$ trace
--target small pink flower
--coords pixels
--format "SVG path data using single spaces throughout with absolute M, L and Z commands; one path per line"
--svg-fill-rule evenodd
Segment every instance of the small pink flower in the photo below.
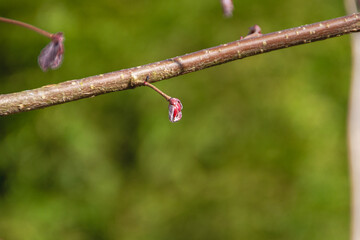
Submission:
M 182 112 L 180 111 L 184 108 L 183 107 L 180 100 L 176 98 L 172 98 L 150 83 L 148 82 L 148 78 L 150 77 L 146 77 L 145 81 L 143 82 L 144 86 L 147 86 L 153 89 L 154 90 L 166 99 L 169 103 L 169 108 L 168 106 L 169 112 L 169 119 L 171 122 L 175 122 L 179 121 L 182 117 Z
M 169 101 L 169 119 L 171 122 L 175 122 L 179 121 L 182 117 L 182 112 L 180 111 L 184 108 L 183 107 L 180 100 L 176 98 L 170 98 Z
M 40 67 L 43 71 L 47 71 L 49 68 L 54 69 L 58 68 L 61 64 L 63 59 L 64 47 L 63 43 L 64 39 L 63 35 L 60 31 L 59 33 L 54 34 L 50 43 L 44 48 L 42 50 L 38 58 L 38 62 Z

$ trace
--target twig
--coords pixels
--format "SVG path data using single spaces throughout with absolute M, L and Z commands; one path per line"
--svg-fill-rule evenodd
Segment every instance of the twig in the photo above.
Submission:
M 351 240 L 360 240 L 360 124 L 360 71 L 359 67 L 360 63 L 360 34 L 353 34 L 351 40 L 352 44 L 352 77 L 350 93 L 348 116 L 348 124 L 347 128 L 349 161 L 349 167 L 351 187 Z M 356 11 L 356 4 L 358 8 L 359 0 L 345 0 L 346 7 L 348 12 Z
M 19 21 L 2 17 L 0 17 L 0 21 L 8 23 L 13 24 L 29 29 L 38 33 L 42 35 L 51 39 L 52 39 L 53 36 L 54 35 L 46 31 L 29 24 Z
M 357 67 L 360 66 L 360 35 L 356 34 L 358 35 L 352 37 L 353 59 L 352 81 L 351 86 L 351 91 L 349 103 L 348 124 L 348 134 L 350 174 L 351 180 L 352 209 L 352 239 L 356 240 L 360 239 L 360 69 Z
M 229 43 L 181 56 L 137 67 L 80 79 L 72 80 L 31 90 L 7 94 L 0 95 L 0 115 L 7 115 L 41 108 L 107 93 L 117 91 L 129 89 L 140 86 L 144 86 L 144 82 L 148 77 L 148 82 L 154 82 L 174 77 L 239 59 L 275 50 L 298 45 L 326 39 L 354 32 L 360 31 L 360 13 L 356 13 L 351 15 L 316 23 L 276 32 L 262 35 L 258 37 L 243 39 Z
M 162 91 L 153 85 L 149 83 L 146 81 L 145 80 L 144 85 L 149 87 L 156 91 L 158 93 L 162 96 L 168 101 L 172 98 L 166 94 Z

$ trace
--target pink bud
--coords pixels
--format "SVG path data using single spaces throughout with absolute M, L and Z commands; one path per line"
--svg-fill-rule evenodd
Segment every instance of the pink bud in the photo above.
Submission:
M 50 43 L 44 48 L 42 50 L 38 58 L 38 62 L 40 67 L 43 71 L 47 71 L 49 68 L 54 69 L 58 68 L 61 64 L 63 59 L 64 47 L 63 43 L 64 39 L 63 35 L 60 31 L 59 33 L 54 34 Z
M 261 29 L 259 25 L 255 25 L 249 28 L 248 36 L 249 35 L 253 34 L 257 34 L 261 35 Z
M 224 12 L 225 17 L 231 17 L 232 15 L 233 10 L 234 8 L 232 0 L 221 0 L 221 4 L 223 9 L 223 14 Z
M 171 122 L 175 122 L 179 121 L 182 117 L 182 112 L 180 111 L 184 108 L 183 107 L 180 100 L 176 98 L 170 98 L 169 101 L 169 119 Z

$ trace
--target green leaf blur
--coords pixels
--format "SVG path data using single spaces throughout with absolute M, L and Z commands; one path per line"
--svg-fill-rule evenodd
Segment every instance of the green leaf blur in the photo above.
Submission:
M 86 240 L 105 240 L 114 239 L 137 240 L 230 239 L 275 240 L 288 239 L 330 240 L 349 239 L 349 182 L 346 146 L 346 120 L 351 62 L 349 36 L 337 38 L 259 55 L 157 83 L 156 85 L 171 96 L 181 99 L 184 106 L 183 119 L 174 125 L 168 121 L 166 101 L 148 87 L 114 93 L 34 111 L 0 118 L 0 239 L 7 240 Z M 37 65 L 37 56 L 48 40 L 24 28 L 0 23 L 0 93 L 8 93 L 145 64 L 233 41 L 247 34 L 249 27 L 258 23 L 266 33 L 346 15 L 342 1 L 266 1 L 234 0 L 235 9 L 233 18 L 224 19 L 219 0 L 145 1 L 108 0 L 100 1 L 71 0 L 57 1 L 33 0 L 0 1 L 0 15 L 27 22 L 51 32 L 65 32 L 65 60 L 58 70 L 43 73 Z

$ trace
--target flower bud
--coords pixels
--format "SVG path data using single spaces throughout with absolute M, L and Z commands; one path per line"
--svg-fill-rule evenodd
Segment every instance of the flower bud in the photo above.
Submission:
M 61 64 L 63 59 L 64 47 L 63 43 L 64 39 L 63 34 L 61 33 L 58 33 L 54 34 L 50 43 L 44 48 L 42 50 L 38 58 L 38 62 L 40 67 L 43 71 L 47 71 L 49 68 L 54 69 L 58 68 Z
M 259 25 L 255 25 L 249 28 L 248 36 L 249 35 L 253 34 L 257 34 L 261 35 L 261 29 Z
M 223 9 L 223 13 L 225 17 L 231 17 L 234 9 L 234 6 L 232 0 L 221 0 L 221 4 Z
M 179 121 L 182 117 L 182 112 L 180 111 L 184 108 L 183 107 L 180 100 L 176 98 L 170 98 L 169 101 L 169 119 L 171 122 L 175 122 Z

